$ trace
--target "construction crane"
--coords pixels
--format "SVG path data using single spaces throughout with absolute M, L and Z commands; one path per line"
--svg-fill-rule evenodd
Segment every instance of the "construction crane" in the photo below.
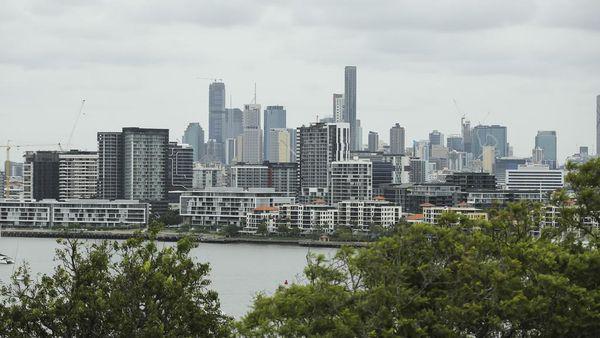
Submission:
M 219 78 L 214 78 L 200 77 L 196 77 L 196 79 L 209 80 L 213 81 L 214 82 L 223 82 L 223 79 Z
M 85 99 L 82 99 L 78 114 L 75 120 L 68 139 L 67 144 L 67 150 L 70 150 L 71 142 L 73 136 L 79 121 L 83 113 L 83 109 L 86 101 Z
M 4 197 L 7 198 L 9 197 L 10 187 L 10 152 L 12 148 L 17 148 L 17 149 L 21 148 L 32 147 L 51 147 L 58 146 L 59 149 L 62 150 L 62 147 L 60 143 L 52 144 L 35 144 L 15 145 L 11 144 L 9 139 L 5 145 L 0 145 L 0 148 L 5 148 L 6 153 L 5 170 L 5 180 Z

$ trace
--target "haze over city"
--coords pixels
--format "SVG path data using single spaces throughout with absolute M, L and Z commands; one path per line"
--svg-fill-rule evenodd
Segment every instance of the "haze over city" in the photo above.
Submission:
M 43 144 L 66 143 L 82 99 L 87 99 L 85 110 L 73 137 L 72 147 L 94 150 L 98 130 L 117 130 L 124 126 L 169 128 L 174 139 L 181 136 L 188 122 L 195 121 L 208 128 L 208 90 L 209 78 L 222 78 L 227 87 L 227 106 L 240 107 L 252 100 L 256 83 L 258 104 L 286 106 L 289 127 L 303 125 L 331 114 L 331 93 L 343 91 L 343 65 L 358 65 L 357 117 L 361 119 L 365 142 L 368 131 L 378 131 L 385 142 L 392 123 L 400 122 L 406 129 L 406 141 L 425 139 L 434 128 L 446 134 L 460 133 L 460 118 L 464 113 L 473 123 L 507 125 L 508 139 L 516 156 L 530 156 L 537 130 L 557 130 L 559 161 L 578 151 L 578 146 L 587 146 L 595 154 L 595 98 L 600 92 L 600 17 L 600 3 L 593 1 L 445 1 L 382 1 L 367 7 L 359 1 L 296 1 L 284 4 L 271 1 L 198 1 L 103 3 L 8 1 L 0 9 L 0 135 L 16 144 Z M 12 159 L 20 159 L 16 150 Z

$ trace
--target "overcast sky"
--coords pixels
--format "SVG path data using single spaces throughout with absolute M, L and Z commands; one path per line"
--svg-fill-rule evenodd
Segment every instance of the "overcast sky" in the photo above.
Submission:
M 365 134 L 370 130 L 379 131 L 381 140 L 389 141 L 389 129 L 396 121 L 407 129 L 407 141 L 427 138 L 428 132 L 436 128 L 446 134 L 458 133 L 462 112 L 475 124 L 502 124 L 508 127 L 509 140 L 518 156 L 530 156 L 537 129 L 558 131 L 559 160 L 576 152 L 579 145 L 587 145 L 595 153 L 595 98 L 600 92 L 600 0 L 421 0 L 417 1 L 297 0 L 186 0 L 154 1 L 4 0 L 0 6 L 0 143 L 10 139 L 16 144 L 66 144 L 83 97 L 87 102 L 73 138 L 72 147 L 95 150 L 96 131 L 116 131 L 125 126 L 170 128 L 172 140 L 179 139 L 188 122 L 200 122 L 207 132 L 208 83 L 198 77 L 223 78 L 235 108 L 251 101 L 255 81 L 260 105 L 284 105 L 288 113 L 288 127 L 294 127 L 331 114 L 331 93 L 343 91 L 343 69 L 346 64 L 358 66 L 357 112 Z M 452 101 L 457 100 L 460 113 Z

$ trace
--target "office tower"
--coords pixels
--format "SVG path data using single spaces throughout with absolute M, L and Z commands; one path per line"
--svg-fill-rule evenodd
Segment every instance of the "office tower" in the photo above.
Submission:
M 413 156 L 419 158 L 423 160 L 428 161 L 430 157 L 430 152 L 429 141 L 427 140 L 422 140 L 420 141 L 414 141 L 413 144 Z
M 596 104 L 597 104 L 596 111 L 597 130 L 596 131 L 596 152 L 597 156 L 600 156 L 600 95 L 599 95 L 595 98 L 597 99 Z
M 361 120 L 356 120 L 356 138 L 355 136 L 356 141 L 356 145 L 355 150 L 359 150 L 359 151 L 364 149 L 363 140 L 363 129 L 361 124 Z
M 493 173 L 494 169 L 496 151 L 494 146 L 483 146 L 482 155 L 482 170 L 487 173 Z
M 504 157 L 508 156 L 507 129 L 505 126 L 495 125 L 478 125 L 473 128 L 472 133 L 472 151 L 475 160 L 481 158 L 484 146 L 495 146 L 495 157 Z
M 271 128 L 269 133 L 270 145 L 268 151 L 268 161 L 273 162 L 290 162 L 290 143 L 290 134 L 287 129 L 280 128 L 276 129 Z
M 349 158 L 350 148 L 350 136 L 349 123 L 337 123 L 331 124 L 319 123 L 315 123 L 308 126 L 302 126 L 297 129 L 297 157 L 300 198 L 305 201 L 312 201 L 312 198 L 321 198 L 328 199 L 328 174 L 331 162 L 336 161 L 344 161 Z
M 59 153 L 59 197 L 61 200 L 72 199 L 92 199 L 97 197 L 98 169 L 98 152 L 71 150 L 67 152 Z
M 404 127 L 401 127 L 397 122 L 390 130 L 390 153 L 394 155 L 401 154 L 405 154 L 405 131 Z
M 123 141 L 123 195 L 125 199 L 146 201 L 153 202 L 167 201 L 169 133 L 169 129 L 122 128 Z
M 579 149 L 579 153 L 581 156 L 586 158 L 589 157 L 589 147 L 585 146 L 580 146 Z
M 435 145 L 444 146 L 444 134 L 436 130 L 435 130 L 429 133 L 429 143 L 430 147 Z
M 113 200 L 123 198 L 123 183 L 122 179 L 123 169 L 123 155 L 122 132 L 97 132 L 98 150 L 98 197 L 101 199 Z
M 564 187 L 564 172 L 561 170 L 554 170 L 545 165 L 525 164 L 527 165 L 521 165 L 515 170 L 506 170 L 506 183 L 507 189 L 514 190 L 533 190 L 538 191 L 541 193 L 548 193 L 560 189 Z
M 168 191 L 187 190 L 191 189 L 193 185 L 193 167 L 194 159 L 193 161 L 194 153 L 193 148 L 185 144 L 179 144 L 176 142 L 169 142 L 168 167 Z
M 344 97 L 343 118 L 344 122 L 348 122 L 350 126 L 350 142 L 351 150 L 358 150 L 362 147 L 362 143 L 357 138 L 358 133 L 357 126 L 356 98 L 357 86 L 357 70 L 356 66 L 345 66 L 345 78 Z
M 229 138 L 225 140 L 224 150 L 225 152 L 225 163 L 226 165 L 230 165 L 234 163 L 237 155 L 237 138 Z
M 368 149 L 369 151 L 374 152 L 378 151 L 379 147 L 379 136 L 377 132 L 371 131 L 370 131 L 368 135 Z
M 470 121 L 466 119 L 463 117 L 461 120 L 461 135 L 463 139 L 464 149 L 465 153 L 472 153 L 472 131 Z
M 270 161 L 269 154 L 270 149 L 271 145 L 270 140 L 270 130 L 278 128 L 286 128 L 286 111 L 283 106 L 267 106 L 264 111 L 263 122 L 264 120 L 263 126 L 264 130 L 263 137 L 263 150 L 264 160 Z
M 526 158 L 508 157 L 502 157 L 500 158 L 496 158 L 495 162 L 494 171 L 494 175 L 496 176 L 496 180 L 499 186 L 504 186 L 506 182 L 506 170 L 515 170 L 521 165 L 526 164 L 528 160 Z
M 496 180 L 495 176 L 488 173 L 474 172 L 460 172 L 458 173 L 454 173 L 446 176 L 445 181 L 446 185 L 457 186 L 460 188 L 460 191 L 489 190 L 496 190 Z
M 335 93 L 333 95 L 333 107 L 332 116 L 334 120 L 334 122 L 343 122 L 344 120 L 344 98 L 343 94 L 339 94 Z
M 204 131 L 200 124 L 196 122 L 197 123 L 189 123 L 185 131 L 182 139 L 183 143 L 190 145 L 193 150 L 193 161 L 198 162 L 205 154 L 205 146 Z
M 557 166 L 557 138 L 556 131 L 538 131 L 538 132 L 535 138 L 535 148 L 540 148 L 543 152 L 543 161 L 550 166 L 551 169 L 555 169 Z
M 260 127 L 260 114 L 261 106 L 258 104 L 246 104 L 244 108 L 243 117 L 243 124 L 244 130 L 242 135 L 243 137 L 243 142 L 241 142 L 242 149 L 241 156 L 241 161 L 246 163 L 255 164 L 262 163 L 262 155 L 263 151 L 262 142 L 262 131 Z
M 222 157 L 225 153 L 224 148 L 224 144 L 216 142 L 216 140 L 208 139 L 205 148 L 206 152 L 205 156 L 201 160 L 202 163 L 213 163 L 217 162 L 224 163 Z
M 29 151 L 24 154 L 24 198 L 39 200 L 46 199 L 59 199 L 59 153 L 55 151 L 39 151 L 33 152 Z
M 226 96 L 224 83 L 215 81 L 209 85 L 209 139 L 213 139 L 220 144 L 224 141 L 223 134 L 224 129 L 225 109 Z
M 533 164 L 537 164 L 539 165 L 543 164 L 545 157 L 545 153 L 543 149 L 539 147 L 535 147 L 532 151 L 532 156 L 531 160 Z
M 324 118 L 319 118 L 319 122 L 326 123 L 334 123 L 336 122 L 334 117 L 322 117 Z
M 453 150 L 457 152 L 461 152 L 465 151 L 464 149 L 464 145 L 462 136 L 458 135 L 449 135 L 446 140 L 448 140 L 446 144 L 449 151 Z
M 235 138 L 243 133 L 243 111 L 237 107 L 232 109 L 225 109 L 225 125 L 224 138 L 226 139 L 231 138 Z
M 334 204 L 339 202 L 351 200 L 371 200 L 373 187 L 372 176 L 372 164 L 370 160 L 364 159 L 356 159 L 341 161 L 335 161 L 331 163 L 329 191 L 330 191 L 330 204 Z

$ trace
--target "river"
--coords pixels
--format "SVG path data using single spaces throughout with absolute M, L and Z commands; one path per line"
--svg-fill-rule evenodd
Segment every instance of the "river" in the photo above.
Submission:
M 258 244 L 225 244 L 201 243 L 198 247 L 192 250 L 192 255 L 197 258 L 199 262 L 210 262 L 211 269 L 210 278 L 212 282 L 212 288 L 219 293 L 222 309 L 226 314 L 239 318 L 248 311 L 255 295 L 259 292 L 271 293 L 286 280 L 290 282 L 304 282 L 302 272 L 306 262 L 306 256 L 309 251 L 324 254 L 328 257 L 332 256 L 336 249 L 326 248 L 312 248 L 290 245 Z M 24 262 L 28 262 L 34 274 L 47 274 L 51 272 L 56 264 L 53 259 L 55 250 L 58 246 L 55 239 L 39 238 L 5 238 L 0 238 L 0 252 L 16 259 L 16 265 L 0 265 L 0 281 L 7 282 L 16 267 Z M 170 245 L 165 242 L 159 245 Z

